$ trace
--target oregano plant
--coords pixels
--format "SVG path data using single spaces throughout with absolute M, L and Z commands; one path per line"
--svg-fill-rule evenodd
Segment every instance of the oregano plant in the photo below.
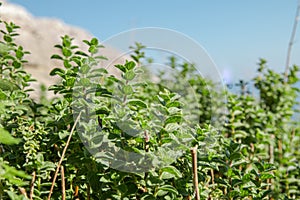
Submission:
M 122 63 L 114 63 L 115 75 L 105 68 L 101 61 L 107 60 L 101 50 L 105 47 L 95 38 L 82 41 L 87 48 L 85 52 L 73 43 L 74 39 L 67 35 L 61 37 L 61 44 L 54 45 L 60 52 L 50 58 L 60 60 L 61 66 L 53 69 L 48 76 L 56 76 L 61 79 L 49 88 L 43 88 L 54 93 L 54 98 L 48 99 L 43 95 L 39 101 L 30 97 L 32 77 L 24 70 L 25 56 L 30 53 L 14 42 L 20 28 L 12 22 L 1 22 L 5 29 L 1 30 L 0 53 L 0 199 L 145 199 L 300 199 L 299 150 L 300 131 L 298 122 L 295 116 L 299 88 L 297 88 L 299 68 L 295 66 L 291 67 L 285 80 L 285 74 L 269 69 L 265 60 L 261 59 L 258 65 L 258 74 L 251 80 L 241 80 L 237 85 L 237 93 L 230 90 L 222 91 L 216 90 L 215 83 L 200 76 L 193 65 L 174 56 L 168 58 L 166 65 L 170 66 L 172 72 L 162 69 L 153 81 L 151 71 L 147 69 L 148 64 L 154 62 L 153 58 L 147 56 L 144 44 L 136 43 L 130 47 L 130 57 Z M 219 101 L 217 96 L 227 95 L 227 102 Z M 190 152 L 191 147 L 197 152 L 196 160 Z M 221 104 L 226 104 L 226 110 L 219 109 Z M 221 123 L 215 125 L 219 118 Z

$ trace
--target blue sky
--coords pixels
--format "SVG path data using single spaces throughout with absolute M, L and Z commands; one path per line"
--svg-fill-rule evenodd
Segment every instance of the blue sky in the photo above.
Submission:
M 122 1 L 112 0 L 108 1 L 98 0 L 79 1 L 63 0 L 53 0 L 49 1 L 33 0 L 10 0 L 11 2 L 20 4 L 27 8 L 33 15 L 38 16 L 60 18 L 66 23 L 82 27 L 90 32 L 101 40 L 105 40 L 111 36 L 123 31 L 134 28 L 151 27 L 159 27 L 172 29 L 183 33 L 191 37 L 203 46 L 218 66 L 221 72 L 228 71 L 235 79 L 244 78 L 250 78 L 256 73 L 256 64 L 259 58 L 264 58 L 268 60 L 270 67 L 282 72 L 285 64 L 287 47 L 290 37 L 296 10 L 297 0 L 250 0 L 246 1 L 238 0 L 200 0 L 196 1 L 162 0 L 142 1 L 132 0 Z M 296 35 L 296 42 L 293 47 L 292 64 L 300 65 L 300 27 L 298 27 L 298 31 Z

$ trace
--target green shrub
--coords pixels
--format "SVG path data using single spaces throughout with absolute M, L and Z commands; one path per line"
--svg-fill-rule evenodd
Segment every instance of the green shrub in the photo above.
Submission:
M 98 55 L 103 47 L 95 38 L 89 41 L 83 41 L 89 49 L 85 53 L 72 43 L 73 39 L 68 36 L 62 36 L 62 44 L 54 46 L 62 51 L 60 55 L 53 55 L 52 59 L 60 59 L 63 67 L 53 69 L 49 75 L 61 77 L 61 81 L 48 89 L 59 95 L 52 99 L 37 102 L 29 96 L 31 77 L 23 68 L 25 51 L 14 42 L 19 27 L 12 23 L 2 22 L 6 29 L 1 31 L 3 38 L 0 43 L 0 192 L 0 199 L 47 199 L 56 170 L 61 158 L 64 170 L 59 173 L 52 195 L 52 199 L 61 199 L 64 190 L 66 199 L 194 199 L 191 147 L 198 146 L 198 168 L 200 199 L 300 199 L 299 141 L 300 133 L 299 124 L 292 118 L 299 89 L 294 86 L 298 81 L 297 74 L 299 70 L 297 66 L 291 68 L 286 83 L 283 75 L 267 68 L 264 60 L 260 60 L 257 77 L 253 79 L 259 97 L 245 91 L 245 81 L 240 82 L 240 94 L 235 94 L 228 91 L 216 91 L 212 82 L 204 79 L 195 72 L 193 65 L 170 58 L 170 65 L 173 69 L 172 78 L 164 76 L 164 70 L 159 77 L 159 84 L 152 83 L 144 63 L 150 60 L 143 52 L 144 46 L 137 43 L 133 48 L 132 60 L 114 66 L 119 70 L 119 76 L 110 75 L 104 68 L 96 68 L 105 57 Z M 227 111 L 218 110 L 218 105 L 226 102 L 217 102 L 212 96 L 223 92 L 227 95 Z M 213 119 L 214 112 L 226 119 L 222 127 L 213 127 Z M 190 89 L 186 88 L 184 83 L 189 83 Z

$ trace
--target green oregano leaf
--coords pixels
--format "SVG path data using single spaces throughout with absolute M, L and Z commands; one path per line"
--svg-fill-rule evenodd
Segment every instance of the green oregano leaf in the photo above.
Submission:
M 2 128 L 0 128 L 0 143 L 8 145 L 12 145 L 17 144 L 22 140 L 12 137 L 11 134 L 9 132 Z
M 147 108 L 147 104 L 144 102 L 140 100 L 129 100 L 128 103 L 129 105 L 136 106 L 142 108 Z

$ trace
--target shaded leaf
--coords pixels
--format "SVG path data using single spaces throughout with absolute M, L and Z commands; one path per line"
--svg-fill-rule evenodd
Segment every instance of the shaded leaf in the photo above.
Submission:
M 22 140 L 20 139 L 19 139 L 12 137 L 10 133 L 4 129 L 2 128 L 0 128 L 0 143 L 8 145 L 12 145 L 17 144 Z

